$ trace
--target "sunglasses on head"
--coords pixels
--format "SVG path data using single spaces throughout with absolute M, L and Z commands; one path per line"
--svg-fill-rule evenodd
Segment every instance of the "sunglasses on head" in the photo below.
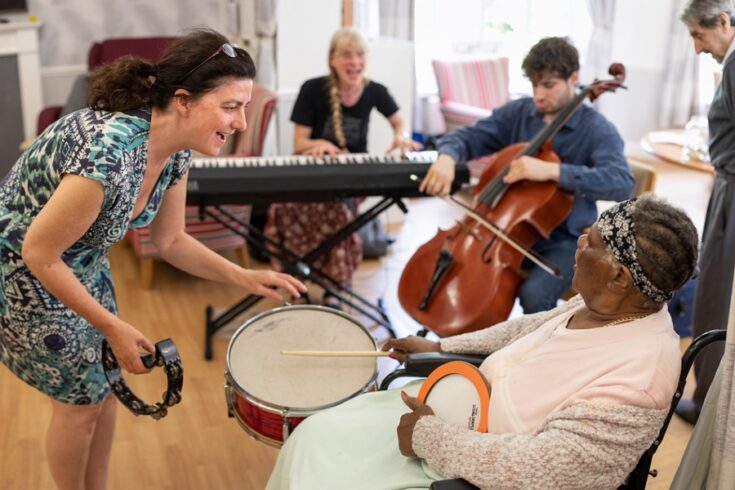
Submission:
M 223 53 L 231 58 L 237 58 L 236 46 L 232 44 L 228 43 L 224 43 L 213 53 L 189 71 L 181 78 L 179 83 L 181 83 L 195 71 L 210 60 L 218 55 L 218 54 Z

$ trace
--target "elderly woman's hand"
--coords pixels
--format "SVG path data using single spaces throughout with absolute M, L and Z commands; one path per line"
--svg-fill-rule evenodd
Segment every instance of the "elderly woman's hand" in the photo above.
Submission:
M 434 342 L 418 336 L 410 336 L 400 339 L 389 339 L 382 347 L 383 351 L 393 350 L 390 357 L 395 359 L 402 363 L 404 362 L 407 355 L 412 353 L 427 352 L 441 352 L 441 348 L 439 342 Z
M 428 415 L 434 415 L 433 411 L 429 406 L 424 404 L 417 399 L 408 395 L 403 391 L 401 391 L 401 396 L 404 402 L 412 411 L 402 416 L 397 429 L 397 433 L 400 452 L 405 456 L 415 458 L 417 456 L 412 447 L 412 439 L 414 428 L 420 417 Z

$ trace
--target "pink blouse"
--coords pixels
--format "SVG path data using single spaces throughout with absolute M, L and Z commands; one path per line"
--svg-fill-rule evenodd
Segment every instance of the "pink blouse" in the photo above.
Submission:
M 573 309 L 553 318 L 536 330 L 489 356 L 480 368 L 492 386 L 488 432 L 497 434 L 508 433 L 535 433 L 550 414 L 581 401 L 616 403 L 644 408 L 666 409 L 670 404 L 681 368 L 679 338 L 674 331 L 667 308 L 663 308 L 658 312 L 631 322 L 599 328 L 570 330 L 566 328 L 568 320 L 579 309 Z

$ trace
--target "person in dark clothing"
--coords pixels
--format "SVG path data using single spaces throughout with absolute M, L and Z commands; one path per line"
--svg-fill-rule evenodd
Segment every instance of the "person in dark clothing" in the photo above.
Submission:
M 716 171 L 712 191 L 705 218 L 699 264 L 700 272 L 694 300 L 692 333 L 695 337 L 710 330 L 727 328 L 728 317 L 735 262 L 735 158 L 735 58 L 732 53 L 735 49 L 735 10 L 731 1 L 721 0 L 691 0 L 685 7 L 680 17 L 689 30 L 697 54 L 708 53 L 723 66 L 722 80 L 713 98 L 708 114 L 710 159 Z M 675 412 L 689 423 L 696 423 L 705 397 L 724 352 L 724 343 L 714 343 L 706 348 L 695 360 L 695 374 L 697 385 L 692 399 L 681 399 Z

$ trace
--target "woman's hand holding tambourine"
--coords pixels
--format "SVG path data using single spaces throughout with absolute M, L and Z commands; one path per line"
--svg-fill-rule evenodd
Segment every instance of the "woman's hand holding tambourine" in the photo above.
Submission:
M 172 339 L 165 339 L 159 342 L 150 350 L 156 354 L 140 356 L 136 353 L 137 361 L 146 372 L 155 366 L 161 367 L 165 372 L 167 379 L 167 387 L 160 402 L 148 404 L 136 396 L 130 389 L 123 378 L 120 365 L 112 349 L 109 339 L 104 339 L 102 345 L 102 365 L 105 376 L 115 396 L 135 415 L 147 415 L 159 420 L 167 415 L 168 408 L 177 404 L 182 400 L 183 378 L 183 368 L 179 354 Z
M 116 326 L 107 333 L 106 338 L 118 363 L 122 369 L 133 374 L 143 374 L 149 372 L 150 368 L 146 367 L 141 360 L 140 349 L 152 354 L 155 353 L 155 347 L 145 336 L 131 325 L 125 322 L 119 321 Z

